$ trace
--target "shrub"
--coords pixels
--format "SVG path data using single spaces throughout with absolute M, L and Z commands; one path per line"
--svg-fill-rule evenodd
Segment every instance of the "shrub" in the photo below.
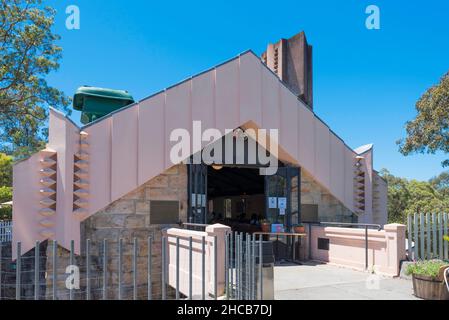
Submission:
M 7 202 L 12 200 L 12 189 L 11 187 L 3 186 L 1 187 L 0 188 L 0 204 L 4 202 Z
M 12 207 L 10 206 L 3 206 L 5 207 L 0 207 L 0 221 L 3 220 L 12 220 Z
M 439 260 L 430 260 L 426 261 L 419 261 L 415 263 L 408 266 L 406 270 L 406 274 L 409 275 L 416 274 L 414 275 L 419 275 L 428 276 L 433 278 L 437 278 L 439 274 L 439 271 L 442 266 L 446 266 L 447 264 L 446 262 Z

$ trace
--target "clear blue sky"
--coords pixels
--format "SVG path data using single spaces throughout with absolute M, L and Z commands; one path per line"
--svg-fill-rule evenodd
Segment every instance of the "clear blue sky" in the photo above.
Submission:
M 230 1 L 146 1 L 142 0 L 110 1 L 75 0 L 70 1 L 53 0 L 45 2 L 58 10 L 55 31 L 62 36 L 63 58 L 59 71 L 49 77 L 49 83 L 70 95 L 82 84 L 128 90 L 138 100 L 249 49 L 261 54 L 268 43 L 291 36 L 303 29 L 314 48 L 314 108 L 317 114 L 353 148 L 368 143 L 374 143 L 376 169 L 388 168 L 393 174 L 410 178 L 427 179 L 441 172 L 441 161 L 445 159 L 444 155 L 414 155 L 403 158 L 394 142 L 405 135 L 404 124 L 415 116 L 414 104 L 421 94 L 449 70 L 449 1 L 413 1 L 350 0 L 338 1 Z M 81 30 L 67 30 L 65 26 L 65 7 L 73 3 L 81 10 Z M 365 8 L 372 3 L 381 9 L 381 30 L 367 30 L 365 26 Z

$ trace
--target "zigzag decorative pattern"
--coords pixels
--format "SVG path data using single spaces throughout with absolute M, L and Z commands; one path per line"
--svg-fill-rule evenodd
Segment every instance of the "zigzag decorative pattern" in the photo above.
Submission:
M 39 191 L 41 196 L 40 204 L 42 208 L 39 211 L 40 218 L 39 219 L 39 225 L 41 229 L 39 233 L 43 238 L 50 238 L 54 237 L 55 233 L 53 229 L 55 225 L 53 218 L 56 213 L 56 184 L 57 180 L 56 175 L 57 157 L 57 153 L 52 150 L 46 149 L 41 151 L 42 157 L 40 164 L 41 167 L 40 172 L 41 177 L 40 180 L 41 187 Z
M 356 214 L 363 214 L 365 211 L 365 172 L 363 169 L 363 157 L 357 156 L 355 159 L 355 165 L 354 163 L 355 168 L 354 175 L 354 205 Z
M 77 218 L 81 220 L 87 216 L 88 214 L 87 208 L 89 204 L 88 197 L 89 199 L 89 147 L 88 134 L 83 131 L 80 134 L 80 146 L 79 151 L 74 157 L 74 173 L 73 212 Z

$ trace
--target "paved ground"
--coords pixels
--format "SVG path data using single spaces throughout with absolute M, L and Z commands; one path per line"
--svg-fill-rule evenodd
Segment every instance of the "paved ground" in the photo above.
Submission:
M 274 279 L 275 299 L 296 300 L 307 300 L 311 299 L 330 300 L 380 300 L 384 299 L 391 300 L 403 300 L 418 299 L 413 296 L 412 282 L 404 279 L 381 277 L 367 273 L 325 264 L 306 264 L 304 265 L 287 265 L 275 266 L 274 271 Z

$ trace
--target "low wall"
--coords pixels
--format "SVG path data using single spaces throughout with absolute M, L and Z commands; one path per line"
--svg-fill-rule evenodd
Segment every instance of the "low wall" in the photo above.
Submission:
M 307 239 L 308 243 L 307 245 L 308 251 L 305 256 L 306 259 L 348 267 L 359 270 L 365 270 L 365 229 L 357 228 L 327 227 L 315 225 L 307 225 L 306 229 L 308 233 Z M 405 239 L 405 226 L 400 224 L 389 224 L 384 226 L 383 230 L 368 230 L 368 269 L 377 273 L 390 276 L 399 276 L 400 262 L 406 258 Z M 323 239 L 321 241 L 324 246 L 318 247 L 318 239 Z M 328 240 L 328 248 L 325 247 Z
M 167 229 L 166 232 L 168 246 L 167 250 L 168 256 L 167 262 L 168 266 L 168 283 L 172 288 L 176 288 L 176 263 L 177 257 L 176 248 L 177 238 L 179 238 L 179 290 L 182 295 L 189 296 L 189 257 L 190 245 L 189 240 L 192 236 L 192 299 L 201 299 L 202 295 L 202 257 L 203 253 L 202 246 L 202 239 L 205 238 L 205 289 L 206 295 L 214 295 L 215 275 L 217 278 L 217 295 L 220 296 L 224 294 L 225 282 L 225 234 L 231 231 L 230 227 L 219 224 L 207 226 L 205 232 L 174 228 Z M 217 274 L 214 273 L 215 264 L 214 253 L 214 237 L 217 236 Z

